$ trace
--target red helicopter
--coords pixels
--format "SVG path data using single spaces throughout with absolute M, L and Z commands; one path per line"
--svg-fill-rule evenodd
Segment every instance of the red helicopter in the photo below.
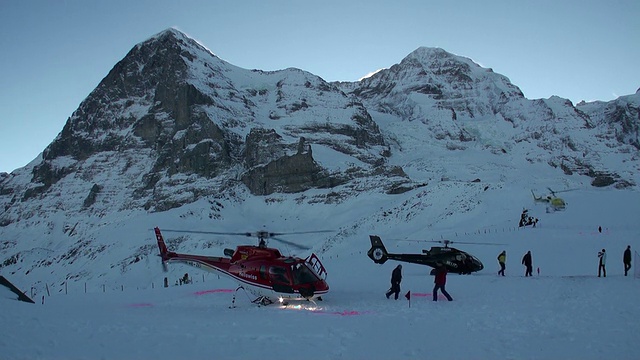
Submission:
M 157 226 L 155 232 L 163 264 L 166 270 L 166 262 L 180 262 L 201 269 L 213 272 L 217 271 L 237 281 L 241 285 L 238 289 L 242 288 L 258 297 L 251 302 L 263 305 L 267 305 L 278 301 L 285 304 L 292 300 L 322 300 L 321 296 L 328 292 L 329 287 L 326 281 L 327 273 L 319 258 L 314 254 L 304 259 L 282 255 L 278 249 L 266 247 L 266 239 L 273 239 L 301 249 L 309 249 L 295 243 L 274 237 L 281 235 L 313 233 L 330 231 L 317 231 L 286 233 L 273 233 L 265 231 L 260 231 L 252 233 L 231 233 L 199 231 L 163 230 L 169 232 L 227 235 L 257 236 L 259 240 L 258 246 L 248 245 L 237 246 L 236 250 L 230 249 L 224 249 L 225 257 L 220 257 L 184 254 L 168 251 L 160 230 Z

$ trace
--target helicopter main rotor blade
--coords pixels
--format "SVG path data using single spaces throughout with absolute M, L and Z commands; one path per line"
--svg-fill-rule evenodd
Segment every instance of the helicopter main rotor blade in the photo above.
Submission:
M 398 239 L 396 241 L 416 242 L 422 242 L 439 243 L 443 243 L 447 242 L 451 243 L 453 241 L 443 240 L 434 240 L 416 239 Z M 391 239 L 389 240 L 393 240 L 395 239 Z
M 247 232 L 220 232 L 208 231 L 186 230 L 164 229 L 160 231 L 165 232 L 187 233 L 202 234 L 225 235 L 238 235 L 250 237 L 248 236 L 255 236 L 251 233 Z
M 275 237 L 272 237 L 272 239 L 283 243 L 297 248 L 301 250 L 308 250 L 312 248 L 305 246 L 298 244 L 294 242 L 289 241 Z
M 303 232 L 270 232 L 266 231 L 246 232 L 222 232 L 208 231 L 188 230 L 166 229 L 162 229 L 163 232 L 191 233 L 198 234 L 228 235 L 237 235 L 251 237 L 259 237 L 270 238 L 274 236 L 303 234 L 318 233 L 335 232 L 332 230 L 302 231 Z
M 210 231 L 188 230 L 165 229 L 161 231 L 168 232 L 200 234 L 225 235 L 231 235 L 251 237 L 256 237 L 261 240 L 268 239 L 273 239 L 280 242 L 291 246 L 301 250 L 308 250 L 312 248 L 302 245 L 276 237 L 282 235 L 293 235 L 317 233 L 321 233 L 334 232 L 333 230 L 325 230 L 309 231 L 280 233 L 264 231 L 248 232 L 220 232 Z
M 549 188 L 547 188 L 551 191 L 549 192 L 556 193 L 560 193 L 572 191 L 578 190 L 578 188 L 568 189 L 556 191 L 554 191 Z
M 477 245 L 506 245 L 508 244 L 500 243 L 494 243 L 476 242 L 450 242 L 453 243 L 460 244 Z
M 304 234 L 319 233 L 323 233 L 336 232 L 332 230 L 317 230 L 316 231 L 312 231 L 292 232 L 285 232 L 276 233 L 274 232 L 268 234 L 271 236 L 292 235 Z
M 474 242 L 455 241 L 447 240 L 427 240 L 407 239 L 402 239 L 397 241 L 423 242 L 437 243 L 448 244 L 459 244 L 480 245 L 505 245 L 507 244 L 501 243 L 496 243 Z

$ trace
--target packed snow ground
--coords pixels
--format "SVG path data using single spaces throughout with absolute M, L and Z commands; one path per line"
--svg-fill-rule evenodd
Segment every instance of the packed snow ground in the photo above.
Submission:
M 361 229 L 337 243 L 321 256 L 329 274 L 330 293 L 316 305 L 305 302 L 302 307 L 256 306 L 242 290 L 234 292 L 237 285 L 229 280 L 182 265 L 171 265 L 169 275 L 171 282 L 186 271 L 195 279 L 194 284 L 164 288 L 159 286 L 164 276 L 158 264 L 153 287 L 131 280 L 118 290 L 84 292 L 79 283 L 72 283 L 67 295 L 60 289 L 42 299 L 43 292 L 34 296 L 36 305 L 15 301 L 16 295 L 0 288 L 0 346 L 2 359 L 173 359 L 180 358 L 211 359 L 271 359 L 289 357 L 316 359 L 406 359 L 435 357 L 449 359 L 635 359 L 640 350 L 640 280 L 632 275 L 639 264 L 634 261 L 631 276 L 623 277 L 622 254 L 627 245 L 640 250 L 640 227 L 637 221 L 640 204 L 640 195 L 633 191 L 586 189 L 566 193 L 569 205 L 565 212 L 546 213 L 541 205 L 527 204 L 532 214 L 541 219 L 537 228 L 517 229 L 518 213 L 497 207 L 481 221 L 456 215 L 460 222 L 452 226 L 445 222 L 422 238 L 447 237 L 454 241 L 501 243 L 505 245 L 452 244 L 479 257 L 485 265 L 485 270 L 471 275 L 448 275 L 447 289 L 455 301 L 430 301 L 433 279 L 427 267 L 405 263 L 403 270 L 402 295 L 411 290 L 411 302 L 402 297 L 397 301 L 385 299 L 391 271 L 397 263 L 374 264 L 365 254 L 370 246 L 367 229 Z M 403 241 L 403 228 L 376 229 L 390 252 L 416 252 L 437 244 Z M 608 249 L 607 278 L 597 278 L 597 251 Z M 535 277 L 525 278 L 521 258 L 527 250 L 532 250 Z M 507 277 L 498 277 L 496 256 L 503 249 L 507 251 Z M 514 193 L 504 192 L 496 203 L 518 198 Z M 199 253 L 215 253 L 213 248 Z M 235 295 L 235 307 L 230 308 Z

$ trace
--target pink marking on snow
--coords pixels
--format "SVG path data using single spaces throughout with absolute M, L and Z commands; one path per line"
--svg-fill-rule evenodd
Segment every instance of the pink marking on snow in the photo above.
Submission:
M 412 293 L 411 296 L 420 297 L 430 297 L 433 295 L 430 293 Z
M 211 290 L 207 290 L 194 292 L 194 295 L 198 296 L 213 293 L 229 293 L 235 291 L 232 289 L 213 289 Z
M 361 312 L 357 311 L 347 311 L 347 310 L 340 312 L 330 312 L 319 310 L 312 310 L 311 312 L 318 314 L 330 315 L 349 316 L 353 316 L 366 314 L 371 313 L 368 311 Z
M 411 296 L 414 297 L 427 297 L 432 298 L 432 293 L 412 293 Z M 447 298 L 440 294 L 438 294 L 438 299 L 440 300 L 445 299 Z
M 150 303 L 133 303 L 135 304 L 130 304 L 127 306 L 136 308 L 145 307 L 151 307 L 154 305 Z

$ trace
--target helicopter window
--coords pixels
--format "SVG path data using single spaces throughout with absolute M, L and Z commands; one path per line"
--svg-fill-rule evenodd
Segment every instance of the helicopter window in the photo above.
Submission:
M 264 265 L 263 264 L 260 268 L 260 277 L 261 279 L 265 279 L 267 278 L 266 273 L 266 266 Z
M 279 267 L 274 266 L 270 267 L 269 272 L 270 277 L 273 282 L 278 283 L 290 284 L 290 282 L 287 276 L 287 269 L 282 267 Z
M 299 263 L 291 267 L 292 269 L 294 284 L 299 285 L 297 284 L 314 283 L 320 279 L 315 275 L 313 271 L 305 265 L 307 264 Z

